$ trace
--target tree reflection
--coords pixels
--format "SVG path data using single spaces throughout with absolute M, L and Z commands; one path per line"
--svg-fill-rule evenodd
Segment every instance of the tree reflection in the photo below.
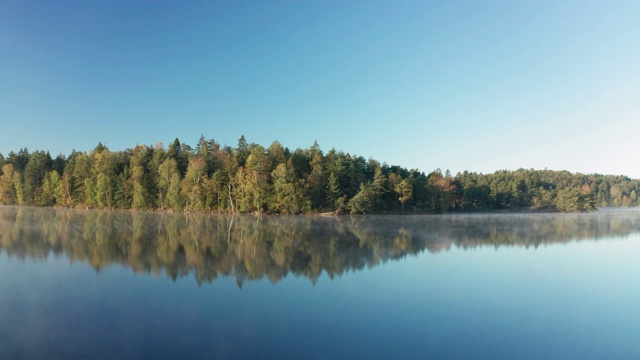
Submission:
M 193 274 L 199 284 L 213 281 L 219 277 L 235 277 L 240 287 L 245 281 L 267 278 L 274 284 L 289 274 L 306 277 L 314 283 L 324 271 L 331 278 L 425 251 L 436 253 L 454 247 L 468 249 L 484 246 L 522 246 L 536 248 L 540 245 L 626 236 L 640 231 L 640 211 L 617 211 L 586 214 L 503 214 L 481 215 L 326 217 L 316 216 L 240 216 L 135 212 L 16 207 L 0 207 L 0 250 L 19 259 L 43 260 L 50 256 L 65 256 L 73 262 L 89 263 L 97 272 L 108 266 L 119 265 L 131 268 L 135 273 L 164 274 L 173 279 Z

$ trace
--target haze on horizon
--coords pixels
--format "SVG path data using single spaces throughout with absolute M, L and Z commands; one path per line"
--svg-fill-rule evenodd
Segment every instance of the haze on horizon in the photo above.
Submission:
M 318 2 L 178 2 L 162 1 L 59 2 L 10 0 L 0 3 L 0 154 L 27 148 L 48 150 L 53 154 L 92 149 L 100 142 L 117 151 L 140 144 L 170 143 L 176 137 L 194 147 L 200 135 L 234 146 L 241 135 L 266 147 L 276 139 L 289 148 L 307 148 L 317 140 L 323 150 L 336 149 L 427 172 L 436 168 L 487 173 L 502 169 L 533 168 L 589 173 L 621 174 L 640 179 L 640 150 L 635 139 L 640 130 L 640 46 L 640 2 L 629 1 L 431 2 L 426 1 Z

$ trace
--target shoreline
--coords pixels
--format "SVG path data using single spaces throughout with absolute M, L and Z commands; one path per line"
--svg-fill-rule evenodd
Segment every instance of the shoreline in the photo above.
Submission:
M 394 212 L 376 212 L 361 214 L 353 214 L 346 212 L 329 211 L 321 212 L 306 212 L 293 214 L 283 213 L 261 212 L 249 212 L 237 213 L 221 211 L 205 211 L 161 209 L 109 208 L 82 207 L 48 206 L 26 205 L 10 205 L 0 204 L 3 207 L 29 208 L 50 209 L 64 209 L 84 211 L 91 211 L 95 210 L 104 211 L 113 211 L 168 214 L 192 214 L 225 215 L 230 216 L 243 215 L 260 216 L 264 215 L 271 216 L 306 216 L 329 217 L 362 216 L 386 216 L 391 215 L 395 216 L 434 215 L 462 215 L 485 214 L 583 214 L 602 211 L 598 208 L 592 211 L 572 212 L 560 211 L 552 209 L 547 209 L 524 207 L 513 209 L 489 209 L 467 210 L 457 210 L 439 213 L 435 212 L 414 211 Z M 603 209 L 640 209 L 637 207 L 606 207 Z

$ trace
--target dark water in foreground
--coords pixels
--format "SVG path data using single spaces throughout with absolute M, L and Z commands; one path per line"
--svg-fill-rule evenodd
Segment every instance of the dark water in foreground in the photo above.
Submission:
M 374 358 L 497 359 L 640 359 L 640 210 L 602 211 L 590 214 L 529 214 L 347 217 L 220 216 L 0 207 L 0 358 L 93 358 L 129 359 L 142 358 L 214 358 L 369 359 Z

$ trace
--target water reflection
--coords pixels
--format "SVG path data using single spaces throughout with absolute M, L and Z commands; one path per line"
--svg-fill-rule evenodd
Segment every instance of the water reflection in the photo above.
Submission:
M 220 216 L 200 214 L 179 214 L 16 207 L 0 207 L 0 251 L 21 259 L 45 259 L 52 254 L 56 256 L 65 255 L 70 261 L 88 263 L 97 270 L 116 264 L 128 267 L 137 273 L 166 274 L 173 279 L 193 274 L 199 283 L 210 282 L 221 276 L 235 276 L 240 287 L 247 280 L 268 278 L 274 284 L 287 275 L 303 276 L 315 282 L 324 270 L 331 278 L 347 272 L 375 266 L 384 262 L 427 251 L 434 253 L 455 247 L 469 249 L 481 246 L 523 246 L 536 248 L 540 245 L 573 241 L 627 236 L 640 231 L 640 211 L 604 211 L 588 214 L 505 214 L 483 215 L 324 217 L 316 216 Z

